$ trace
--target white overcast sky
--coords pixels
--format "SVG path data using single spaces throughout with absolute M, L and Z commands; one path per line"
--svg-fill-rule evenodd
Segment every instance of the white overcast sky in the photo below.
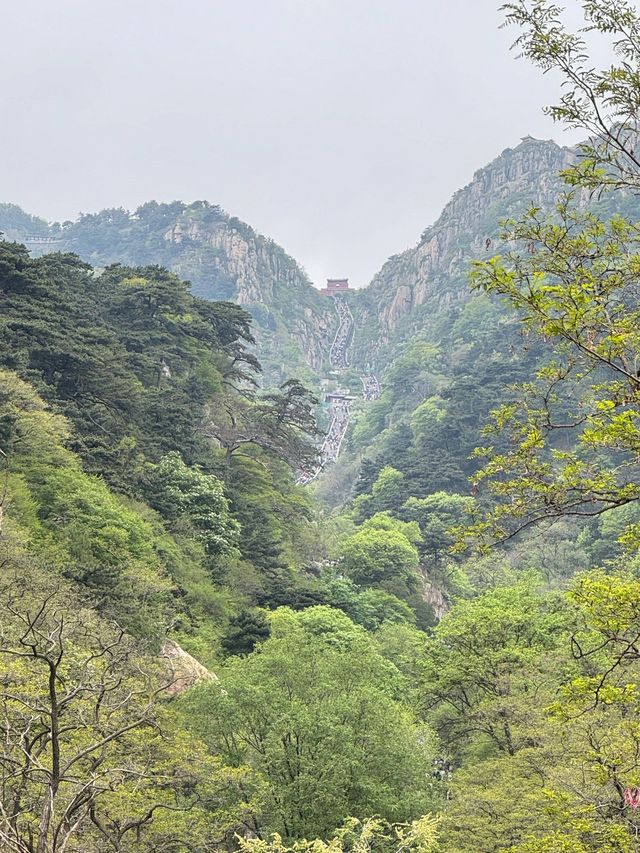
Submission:
M 0 201 L 14 202 L 45 218 L 61 220 L 110 206 L 133 208 L 151 198 L 159 201 L 209 199 L 274 239 L 303 264 L 317 285 L 327 276 L 349 276 L 355 285 L 364 286 L 388 256 L 413 244 L 456 189 L 468 182 L 474 171 L 527 134 L 571 144 L 540 110 L 556 98 L 556 81 L 542 76 L 508 50 L 516 32 L 500 28 L 499 0 L 16 0 L 2 3 L 0 67 Z

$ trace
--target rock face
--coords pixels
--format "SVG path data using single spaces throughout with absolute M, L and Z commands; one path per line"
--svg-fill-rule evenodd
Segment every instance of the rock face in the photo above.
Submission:
M 295 293 L 303 292 L 314 307 L 319 308 L 321 303 L 305 273 L 291 257 L 272 241 L 259 235 L 248 226 L 234 219 L 220 218 L 213 222 L 193 217 L 191 208 L 187 208 L 163 234 L 163 239 L 174 248 L 173 254 L 177 256 L 173 268 L 180 274 L 190 274 L 194 272 L 189 250 L 195 247 L 212 250 L 207 253 L 207 268 L 211 281 L 203 281 L 203 276 L 197 276 L 194 281 L 195 289 L 210 298 L 220 298 L 222 294 L 213 293 L 213 281 L 228 282 L 228 296 L 241 305 L 261 304 L 272 306 L 293 297 Z
M 515 149 L 507 149 L 489 165 L 477 171 L 469 184 L 455 194 L 433 226 L 427 228 L 416 246 L 388 260 L 366 290 L 360 294 L 359 316 L 361 324 L 375 331 L 370 337 L 382 345 L 391 339 L 397 330 L 413 331 L 412 319 L 425 318 L 417 309 L 426 306 L 435 311 L 456 301 L 468 298 L 468 282 L 467 275 L 470 258 L 481 256 L 492 249 L 486 245 L 498 231 L 500 219 L 518 214 L 531 204 L 546 207 L 552 205 L 560 188 L 558 173 L 575 159 L 575 150 L 561 147 L 551 141 L 542 141 L 527 137 Z M 357 356 L 361 361 L 365 354 L 359 349 Z
M 425 602 L 432 607 L 435 616 L 438 621 L 449 611 L 450 605 L 440 589 L 439 589 L 428 580 L 426 571 L 422 570 L 422 597 Z
M 191 687 L 204 680 L 217 681 L 217 676 L 212 673 L 198 661 L 172 640 L 166 639 L 161 650 L 161 656 L 166 662 L 168 672 L 171 682 L 166 689 L 167 696 L 176 696 L 181 694 Z
M 270 353 L 266 360 L 277 373 L 280 360 L 280 379 L 288 378 L 291 373 L 282 357 L 288 339 L 302 356 L 298 368 L 305 364 L 315 373 L 320 373 L 328 364 L 328 347 L 336 322 L 331 306 L 318 292 L 300 266 L 274 242 L 256 233 L 248 226 L 234 219 L 222 218 L 212 223 L 193 217 L 191 209 L 186 209 L 162 236 L 174 248 L 173 253 L 181 258 L 171 265 L 174 271 L 193 282 L 194 292 L 206 298 L 227 298 L 245 307 L 254 318 L 261 351 Z M 219 294 L 212 282 L 226 282 L 226 293 Z M 194 270 L 194 264 L 202 263 L 205 255 L 206 270 Z

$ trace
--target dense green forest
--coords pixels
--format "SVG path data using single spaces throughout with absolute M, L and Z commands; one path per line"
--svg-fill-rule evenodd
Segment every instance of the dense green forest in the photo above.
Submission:
M 411 305 L 410 324 L 392 325 L 388 305 L 398 306 L 394 258 L 366 292 L 349 297 L 360 324 L 353 364 L 337 376 L 323 364 L 338 322 L 289 258 L 212 205 L 155 205 L 51 226 L 5 204 L 0 267 L 0 849 L 20 853 L 344 853 L 598 853 L 640 852 L 640 344 L 637 122 L 640 18 L 630 3 L 584 2 L 586 25 L 615 42 L 616 67 L 596 70 L 581 36 L 566 30 L 548 0 L 507 4 L 506 20 L 518 28 L 520 50 L 536 67 L 564 74 L 563 96 L 551 114 L 588 138 L 577 157 L 547 147 L 545 157 L 564 164 L 563 175 L 543 173 L 548 204 L 527 203 L 521 195 L 483 218 L 475 238 L 463 234 L 452 250 L 460 260 L 440 293 Z M 307 487 L 298 476 L 316 463 L 325 423 L 316 390 L 358 387 L 368 352 L 374 352 L 382 391 L 376 399 L 354 401 L 343 456 Z M 259 243 L 262 261 L 260 300 L 239 299 L 238 282 L 220 278 L 227 263 L 199 251 L 194 231 L 204 225 Z M 31 252 L 28 237 L 60 242 L 51 252 Z M 541 149 L 526 140 L 517 156 L 536 159 Z M 182 230 L 176 243 L 161 236 L 178 218 Z M 184 277 L 199 269 L 203 276 L 193 289 Z M 444 231 L 427 231 L 416 251 Z

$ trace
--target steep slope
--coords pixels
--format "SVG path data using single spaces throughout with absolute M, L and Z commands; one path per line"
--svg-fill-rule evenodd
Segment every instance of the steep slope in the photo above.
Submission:
M 502 218 L 516 215 L 532 204 L 547 207 L 553 203 L 561 186 L 557 173 L 575 159 L 575 150 L 559 146 L 555 143 L 526 137 L 517 147 L 505 149 L 493 162 L 475 173 L 470 183 L 454 195 L 436 222 L 424 231 L 417 245 L 389 259 L 367 288 L 359 294 L 356 305 L 358 333 L 354 341 L 354 357 L 358 362 L 377 361 L 384 367 L 394 352 L 394 345 L 434 322 L 438 314 L 453 305 L 469 298 L 468 274 L 470 259 L 484 255 L 493 248 L 493 239 Z
M 527 137 L 517 147 L 504 150 L 493 162 L 475 173 L 470 183 L 455 194 L 435 223 L 424 231 L 417 245 L 389 259 L 367 288 L 348 297 L 354 320 L 354 334 L 350 352 L 355 374 L 369 368 L 381 379 L 382 391 L 379 400 L 355 407 L 340 467 L 325 474 L 318 483 L 318 494 L 331 506 L 347 499 L 358 477 L 357 491 L 368 492 L 385 466 L 397 468 L 405 478 L 403 494 L 425 496 L 441 489 L 466 492 L 474 465 L 467 459 L 478 441 L 479 430 L 504 391 L 504 384 L 525 379 L 532 369 L 534 352 L 524 351 L 515 325 L 498 302 L 473 296 L 468 285 L 471 261 L 502 250 L 495 238 L 503 218 L 520 215 L 530 204 L 550 208 L 563 188 L 558 173 L 575 158 L 575 150 Z
M 313 286 L 302 268 L 274 242 L 258 234 L 249 226 L 204 200 L 188 205 L 178 201 L 168 204 L 149 202 L 132 213 L 120 208 L 82 216 L 75 222 L 48 224 L 13 205 L 0 205 L 0 230 L 10 239 L 25 243 L 34 255 L 57 251 L 74 252 L 97 268 L 116 263 L 136 265 L 155 264 L 165 266 L 192 283 L 194 293 L 207 299 L 232 301 L 245 307 L 253 316 L 267 385 L 277 383 L 294 374 L 312 384 L 328 360 L 329 343 L 337 324 L 334 312 Z

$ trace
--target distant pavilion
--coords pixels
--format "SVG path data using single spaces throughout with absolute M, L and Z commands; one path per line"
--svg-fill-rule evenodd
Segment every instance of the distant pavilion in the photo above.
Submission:
M 341 279 L 327 279 L 326 287 L 320 290 L 321 294 L 333 297 L 333 296 L 342 294 L 350 291 L 348 278 Z

